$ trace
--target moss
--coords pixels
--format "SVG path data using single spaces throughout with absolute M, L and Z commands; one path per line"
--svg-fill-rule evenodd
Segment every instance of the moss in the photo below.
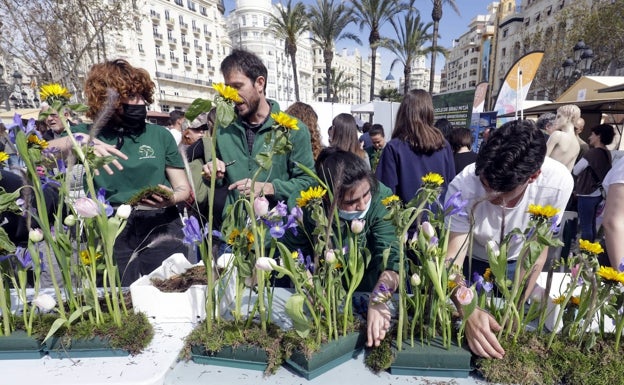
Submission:
M 134 206 L 140 203 L 144 199 L 150 199 L 152 195 L 157 195 L 161 196 L 165 200 L 170 200 L 173 195 L 172 191 L 163 188 L 159 186 L 150 186 L 143 189 L 138 192 L 128 200 L 127 204 Z
M 505 384 L 536 384 L 612 385 L 621 383 L 622 373 L 624 373 L 624 363 L 621 359 L 624 349 L 614 350 L 612 335 L 601 339 L 599 337 L 592 347 L 579 346 L 577 342 L 557 337 L 549 349 L 545 348 L 548 335 L 539 336 L 532 333 L 523 333 L 519 338 L 516 344 L 506 341 L 501 342 L 506 351 L 506 356 L 502 360 L 486 359 L 478 359 L 476 363 L 478 371 L 487 381 Z
M 378 347 L 374 347 L 368 350 L 368 352 L 365 358 L 365 364 L 372 372 L 377 373 L 386 370 L 391 366 L 395 358 L 395 352 L 392 346 L 393 338 L 385 338 Z

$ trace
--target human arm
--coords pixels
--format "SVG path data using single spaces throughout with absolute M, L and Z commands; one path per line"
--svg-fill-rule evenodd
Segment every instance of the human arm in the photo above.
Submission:
M 153 194 L 151 197 L 142 199 L 142 203 L 146 205 L 158 208 L 163 208 L 175 205 L 185 201 L 190 197 L 190 185 L 186 173 L 184 169 L 177 168 L 166 166 L 165 172 L 170 183 L 171 187 L 161 184 L 158 186 L 161 188 L 172 192 L 170 198 L 168 199 L 158 194 Z
M 129 158 L 114 146 L 103 142 L 96 138 L 92 139 L 94 153 L 96 156 L 100 157 L 113 156 L 126 160 Z M 48 147 L 59 149 L 62 155 L 65 155 L 69 153 L 73 147 L 73 144 L 69 136 L 52 140 L 48 143 Z M 111 163 L 119 171 L 123 170 L 123 167 L 119 161 L 115 158 Z M 113 169 L 107 164 L 101 167 L 110 175 L 114 174 Z M 99 170 L 94 170 L 95 174 L 99 175 Z
M 466 339 L 471 350 L 476 355 L 487 358 L 502 358 L 505 352 L 498 341 L 495 333 L 500 330 L 500 326 L 491 314 L 477 307 L 465 320 L 465 331 Z M 467 251 L 469 238 L 467 233 L 450 232 L 447 252 L 447 260 L 462 268 L 463 266 Z M 458 305 L 458 301 L 453 296 L 452 300 L 456 305 L 457 309 L 461 312 L 461 306 Z
M 604 215 L 602 224 L 604 228 L 607 252 L 612 267 L 617 269 L 624 260 L 624 242 L 622 242 L 624 235 L 624 184 L 620 183 L 610 185 L 607 195 L 604 211 Z
M 391 313 L 387 302 L 377 303 L 371 302 L 368 307 L 367 320 L 367 341 L 366 345 L 369 347 L 375 346 L 379 346 L 381 342 L 385 337 L 390 327 Z M 371 296 L 373 299 L 377 291 L 378 293 L 382 284 L 392 293 L 397 289 L 399 281 L 399 276 L 395 271 L 389 270 L 384 270 L 380 276 Z
M 577 176 L 585 169 L 589 166 L 589 162 L 585 158 L 581 158 L 574 166 L 572 170 L 572 174 L 576 176 Z

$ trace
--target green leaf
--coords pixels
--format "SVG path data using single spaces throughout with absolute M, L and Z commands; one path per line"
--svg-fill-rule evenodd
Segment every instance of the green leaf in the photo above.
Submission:
M 262 152 L 256 155 L 256 161 L 260 167 L 264 170 L 269 170 L 272 166 L 272 158 L 271 154 Z
M 15 252 L 16 248 L 16 247 L 13 242 L 9 239 L 8 235 L 3 227 L 0 227 L 0 253 L 4 254 L 4 252 L 13 253 Z
M 88 106 L 84 104 L 80 103 L 76 103 L 78 104 L 68 104 L 66 107 L 75 112 L 84 112 L 88 110 Z
M 236 117 L 234 110 L 227 102 L 221 102 L 216 104 L 216 121 L 218 125 L 224 127 L 229 125 Z
M 294 328 L 298 335 L 303 338 L 307 337 L 311 329 L 311 325 L 307 317 L 304 312 L 305 298 L 304 294 L 296 293 L 291 296 L 286 302 L 285 307 L 286 312 L 293 322 Z
M 54 335 L 58 329 L 65 325 L 66 320 L 62 318 L 57 318 L 53 323 L 49 331 L 46 336 L 42 342 L 46 342 L 50 337 Z
M 212 109 L 212 101 L 206 99 L 196 98 L 191 104 L 188 108 L 184 116 L 191 122 L 196 119 L 199 115 Z

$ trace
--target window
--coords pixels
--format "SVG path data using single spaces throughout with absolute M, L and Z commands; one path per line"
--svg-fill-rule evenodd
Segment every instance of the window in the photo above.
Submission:
M 506 38 L 508 36 L 508 32 L 509 30 L 508 29 L 504 29 L 503 32 L 503 38 Z
M 194 2 L 190 0 L 188 0 L 187 3 L 188 9 L 192 11 L 196 11 L 196 6 Z
M 170 14 L 169 10 L 165 10 L 165 19 L 168 20 L 170 19 Z
M 204 16 L 207 16 L 207 10 L 205 6 L 200 6 L 200 14 Z
M 184 18 L 182 14 L 181 16 L 180 14 L 179 19 L 180 24 L 184 24 Z
M 140 43 L 139 42 L 138 47 L 139 52 L 143 53 L 144 51 L 144 49 L 142 43 Z
M 246 26 L 246 16 L 242 16 L 241 19 L 241 24 L 242 26 Z
M 175 53 L 172 51 L 168 52 L 170 53 L 170 59 L 172 59 L 172 61 L 175 57 Z
M 139 21 L 135 21 L 135 29 L 136 31 L 140 31 L 141 29 L 141 22 Z
M 502 48 L 501 54 L 504 58 L 506 55 L 506 48 Z
M 176 4 L 180 6 L 184 7 L 184 5 L 183 0 L 174 0 L 175 4 Z
M 158 56 L 159 55 L 161 54 L 160 47 L 161 46 L 156 45 L 155 48 L 155 52 Z
M 161 108 L 162 112 L 169 112 L 170 110 L 170 106 L 168 105 L 163 105 L 165 104 L 161 105 Z
M 172 39 L 173 37 L 173 31 L 170 29 L 167 30 L 167 35 L 169 39 Z

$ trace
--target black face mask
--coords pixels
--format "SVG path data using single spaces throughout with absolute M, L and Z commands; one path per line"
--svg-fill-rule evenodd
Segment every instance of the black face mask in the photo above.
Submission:
M 137 133 L 143 131 L 145 128 L 147 113 L 146 105 L 136 105 L 122 104 L 123 111 L 123 115 L 121 117 L 121 122 L 120 124 L 124 129 L 127 132 Z

